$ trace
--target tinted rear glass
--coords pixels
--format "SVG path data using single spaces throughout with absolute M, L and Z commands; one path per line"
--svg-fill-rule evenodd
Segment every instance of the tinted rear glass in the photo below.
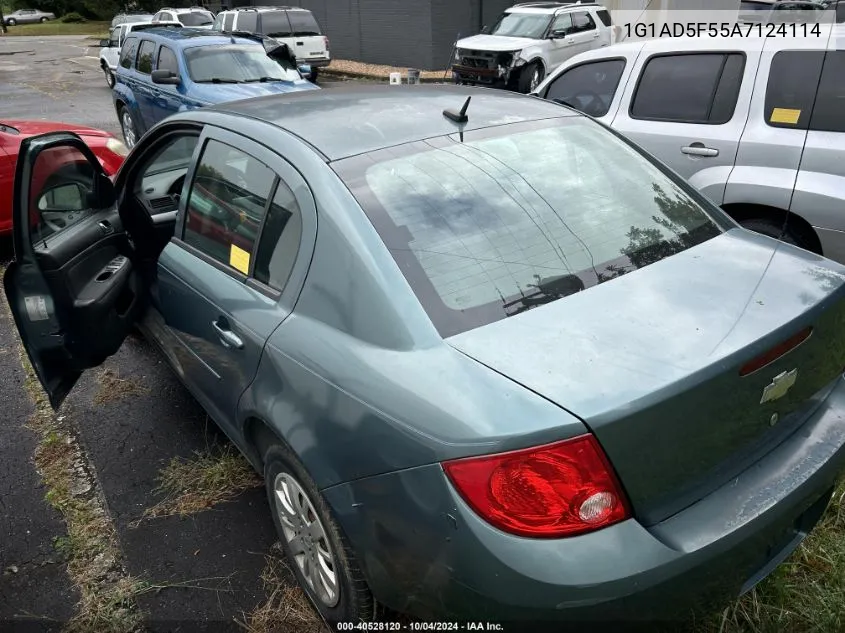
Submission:
M 311 13 L 306 11 L 289 11 L 288 16 L 294 35 L 300 37 L 321 35 L 320 27 Z
M 608 11 L 604 9 L 597 10 L 597 14 L 603 24 L 608 27 L 612 25 L 611 17 Z
M 837 132 L 845 132 L 845 50 L 833 50 L 827 52 L 822 73 L 810 127 L 811 130 Z
M 212 14 L 205 12 L 191 12 L 189 13 L 185 13 L 177 14 L 177 19 L 185 26 L 189 27 L 211 25 L 213 22 L 213 18 Z
M 266 35 L 273 37 L 289 37 L 292 35 L 291 26 L 285 11 L 263 12 L 261 18 L 261 32 Z
M 333 165 L 362 206 L 442 336 L 451 336 L 513 315 L 624 275 L 716 236 L 722 229 L 701 203 L 702 198 L 666 174 L 629 145 L 587 118 L 565 118 L 505 126 L 458 136 L 437 138 L 342 161 Z
M 778 51 L 772 59 L 767 86 L 764 115 L 769 126 L 802 129 L 807 130 L 812 113 L 825 55 L 825 51 Z

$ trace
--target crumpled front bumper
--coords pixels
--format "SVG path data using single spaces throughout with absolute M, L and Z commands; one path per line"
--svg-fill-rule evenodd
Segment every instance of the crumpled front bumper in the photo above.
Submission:
M 460 64 L 453 64 L 451 68 L 454 81 L 460 83 L 489 86 L 506 86 L 511 84 L 519 75 L 520 67 L 513 66 L 508 68 L 503 67 L 493 68 L 483 68 L 468 66 Z

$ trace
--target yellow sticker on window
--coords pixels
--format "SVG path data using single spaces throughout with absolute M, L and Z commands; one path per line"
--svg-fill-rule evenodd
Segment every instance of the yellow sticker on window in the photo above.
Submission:
M 771 123 L 778 123 L 794 125 L 797 124 L 801 114 L 801 110 L 796 109 L 774 108 L 771 115 L 770 120 Z
M 249 274 L 250 253 L 233 244 L 230 246 L 230 256 L 229 263 L 232 267 L 245 274 Z

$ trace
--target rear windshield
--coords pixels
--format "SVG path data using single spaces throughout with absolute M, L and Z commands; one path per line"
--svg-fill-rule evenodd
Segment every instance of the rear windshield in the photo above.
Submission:
M 446 337 L 514 315 L 619 277 L 710 239 L 731 226 L 724 219 L 711 214 L 703 197 L 676 177 L 668 175 L 625 142 L 587 118 L 569 117 L 510 125 L 464 134 L 463 143 L 458 135 L 424 141 L 340 161 L 333 165 L 367 214 L 441 335 Z
M 213 22 L 213 17 L 211 13 L 195 11 L 195 12 L 177 14 L 177 19 L 185 26 L 189 27 L 211 25 Z

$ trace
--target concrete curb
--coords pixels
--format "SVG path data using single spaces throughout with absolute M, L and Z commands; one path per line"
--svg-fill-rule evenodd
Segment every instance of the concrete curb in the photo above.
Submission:
M 360 73 L 345 71 L 339 71 L 327 68 L 319 68 L 319 75 L 321 76 L 353 80 L 363 80 L 378 81 L 388 83 L 390 78 L 383 75 L 372 73 Z M 445 76 L 434 78 L 420 78 L 420 83 L 425 83 L 429 84 L 436 83 L 451 83 L 451 77 L 448 73 L 444 73 Z M 403 77 L 403 83 L 407 82 L 407 77 L 406 73 L 402 73 Z

